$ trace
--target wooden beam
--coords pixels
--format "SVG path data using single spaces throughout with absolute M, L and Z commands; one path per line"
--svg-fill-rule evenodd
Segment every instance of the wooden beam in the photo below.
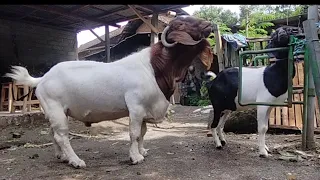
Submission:
M 100 23 L 106 24 L 119 28 L 122 26 L 115 24 L 109 24 L 106 22 L 101 20 L 88 17 L 84 17 L 72 14 L 69 13 L 61 10 L 55 9 L 41 5 L 22 5 L 24 6 L 40 10 L 49 12 L 55 14 L 57 14 L 72 18 L 85 20 Z
M 92 29 L 89 29 L 93 35 L 94 34 L 100 41 L 100 42 L 104 42 L 104 40 L 97 35 Z
M 138 5 L 144 7 L 154 12 L 155 13 L 159 13 L 169 11 L 167 10 L 172 10 L 180 8 L 182 5 L 174 5 L 166 8 L 160 9 L 157 8 L 151 5 Z
M 142 5 L 135 5 L 137 9 L 146 13 L 155 13 L 156 11 L 157 10 L 152 10 Z
M 74 8 L 68 12 L 71 13 L 71 14 L 76 12 L 80 10 L 90 6 L 91 5 L 82 5 L 82 6 Z M 56 17 L 54 17 L 54 18 L 39 22 L 42 23 L 46 23 L 51 22 L 62 17 L 64 17 L 64 15 L 60 15 Z
M 115 19 L 117 20 L 112 21 L 113 23 L 118 22 L 130 21 L 138 19 L 140 19 L 140 18 L 136 16 L 138 15 L 132 15 L 132 16 L 121 18 Z M 143 16 L 147 16 L 145 13 Z
M 132 12 L 133 10 L 135 14 L 145 23 L 151 28 L 151 30 L 157 34 L 159 33 L 158 29 L 156 28 L 149 22 L 136 10 L 134 6 L 130 5 L 128 5 L 132 10 Z
M 158 13 L 153 13 L 151 20 L 151 24 L 157 29 L 158 29 Z M 158 41 L 158 34 L 155 33 L 151 31 L 151 35 L 150 37 L 151 43 L 150 41 L 151 45 L 157 43 Z
M 91 18 L 95 18 L 99 19 L 104 18 L 106 17 L 117 13 L 128 9 L 128 7 L 126 6 L 122 6 L 118 8 L 116 8 L 111 10 L 100 14 L 93 17 Z
M 219 27 L 217 24 L 213 24 L 213 26 L 215 37 L 216 43 L 215 47 L 217 52 L 218 60 L 219 68 L 219 72 L 223 70 L 224 68 L 224 61 L 222 47 L 222 42 L 220 34 Z
M 110 45 L 109 30 L 109 26 L 107 25 L 105 25 L 105 50 L 106 62 L 109 63 L 110 61 Z
M 165 12 L 165 11 L 177 9 L 182 7 L 184 5 L 173 5 L 171 6 L 160 10 L 160 12 Z
M 65 27 L 74 25 L 81 24 L 83 25 L 85 21 L 86 20 L 81 20 L 81 21 L 68 24 L 62 25 L 59 26 L 61 27 Z
M 30 12 L 16 19 L 21 20 L 29 16 L 39 10 L 36 9 L 34 10 L 33 10 Z
M 144 7 L 148 9 L 153 12 L 157 12 L 158 10 L 151 5 L 140 5 L 138 6 Z
M 2 19 L 6 20 L 19 22 L 24 23 L 30 24 L 38 26 L 40 26 L 53 29 L 66 31 L 71 32 L 76 32 L 76 30 L 74 29 L 69 28 L 65 28 L 57 26 L 43 24 L 29 21 L 23 20 L 18 20 L 14 18 L 8 17 L 3 17 L 5 16 L 1 17 Z

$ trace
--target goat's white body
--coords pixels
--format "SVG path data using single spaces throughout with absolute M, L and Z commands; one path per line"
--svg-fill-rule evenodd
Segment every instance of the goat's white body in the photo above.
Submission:
M 284 94 L 278 97 L 277 98 L 271 95 L 267 89 L 263 81 L 263 74 L 266 67 L 254 68 L 243 67 L 242 72 L 242 93 L 241 104 L 246 104 L 258 102 L 273 102 L 277 103 L 280 102 L 284 102 L 288 95 L 287 92 Z M 237 94 L 235 101 L 237 107 L 237 111 L 241 111 L 246 110 L 250 108 L 256 108 L 256 105 L 240 106 L 238 102 L 238 97 L 239 95 Z
M 9 76 L 20 82 L 37 88 L 36 94 L 46 115 L 50 121 L 54 139 L 54 145 L 57 157 L 67 161 L 75 167 L 84 167 L 85 163 L 75 154 L 68 140 L 68 130 L 67 115 L 76 119 L 89 124 L 107 120 L 112 120 L 126 116 L 130 116 L 130 136 L 131 140 L 130 153 L 130 157 L 134 164 L 141 162 L 146 154 L 147 150 L 143 148 L 143 137 L 146 131 L 146 122 L 153 123 L 158 123 L 162 121 L 166 114 L 169 104 L 167 100 L 157 84 L 152 66 L 150 62 L 150 46 L 139 52 L 135 53 L 115 62 L 110 63 L 106 63 L 90 61 L 70 61 L 62 62 L 54 66 L 41 78 L 32 78 L 24 67 L 18 67 L 19 70 Z
M 150 48 L 147 48 L 139 53 L 126 57 L 122 60 L 111 63 L 106 63 L 90 61 L 70 61 L 62 62 L 56 65 L 45 74 L 37 87 L 36 92 L 37 96 L 40 95 L 59 101 L 68 115 L 78 120 L 85 122 L 94 123 L 106 120 L 113 120 L 119 118 L 124 117 L 129 115 L 127 101 L 131 102 L 134 101 L 139 105 L 143 106 L 146 111 L 145 118 L 152 122 L 156 122 L 163 119 L 169 104 L 165 97 L 159 88 L 155 79 L 153 70 L 150 63 Z M 51 111 L 55 111 L 53 108 Z

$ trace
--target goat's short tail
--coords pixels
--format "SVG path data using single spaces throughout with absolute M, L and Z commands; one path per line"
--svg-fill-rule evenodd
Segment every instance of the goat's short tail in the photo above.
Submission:
M 12 66 L 11 73 L 7 73 L 3 76 L 6 77 L 8 77 L 14 79 L 17 83 L 25 85 L 32 87 L 36 87 L 38 85 L 42 78 L 35 78 L 31 76 L 30 75 L 28 71 L 25 67 L 19 66 Z
M 209 71 L 205 74 L 208 76 L 210 76 L 210 80 L 211 80 L 215 79 L 217 75 L 211 71 Z

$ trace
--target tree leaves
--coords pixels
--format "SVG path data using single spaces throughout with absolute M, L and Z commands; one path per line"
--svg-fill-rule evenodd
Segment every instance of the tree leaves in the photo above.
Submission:
M 231 33 L 229 27 L 238 23 L 240 23 L 240 28 L 239 33 L 246 36 L 246 32 L 244 30 L 246 27 L 247 16 L 248 18 L 248 37 L 265 37 L 268 33 L 268 32 L 274 25 L 271 21 L 275 19 L 285 18 L 302 14 L 307 9 L 307 5 L 240 5 L 240 13 L 238 18 L 237 14 L 230 11 L 231 10 L 226 10 L 221 7 L 207 5 L 201 7 L 199 11 L 195 11 L 194 16 L 205 19 L 219 25 L 219 29 L 221 34 Z M 209 37 L 208 40 L 212 47 L 215 43 L 215 39 Z

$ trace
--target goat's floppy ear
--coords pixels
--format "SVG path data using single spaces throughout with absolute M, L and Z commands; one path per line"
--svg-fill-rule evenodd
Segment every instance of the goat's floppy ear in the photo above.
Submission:
M 209 70 L 211 66 L 211 65 L 213 62 L 213 52 L 210 46 L 206 46 L 204 50 L 203 50 L 199 56 L 200 59 L 205 66 L 206 66 L 207 70 Z
M 167 37 L 169 39 L 182 44 L 185 45 L 195 45 L 201 42 L 202 40 L 202 39 L 198 41 L 196 41 L 187 33 L 183 31 L 173 31 L 169 33 Z

